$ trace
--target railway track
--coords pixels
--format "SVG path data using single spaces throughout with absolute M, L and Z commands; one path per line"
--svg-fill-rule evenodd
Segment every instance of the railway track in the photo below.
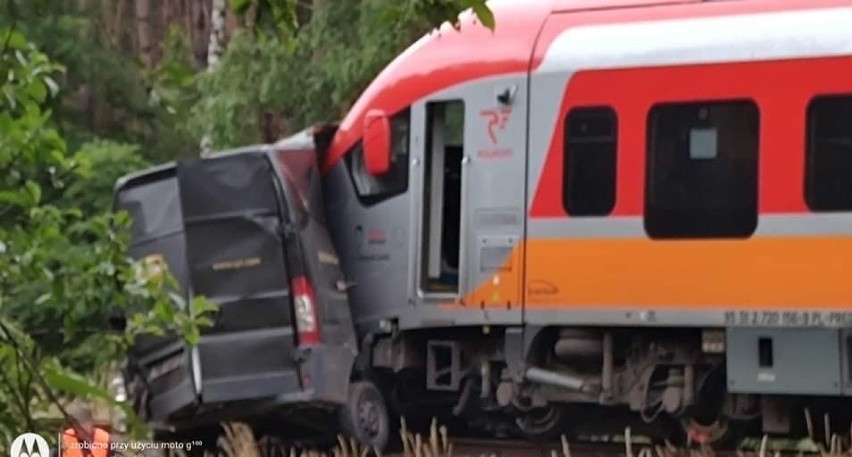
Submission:
M 742 440 L 736 450 L 713 449 L 696 445 L 681 446 L 653 444 L 649 437 L 636 433 L 632 427 L 626 427 L 623 433 L 603 432 L 588 432 L 577 434 L 569 440 L 528 441 L 509 438 L 492 438 L 485 434 L 466 434 L 461 430 L 452 430 L 433 421 L 429 429 L 408 430 L 404 421 L 399 432 L 406 437 L 405 452 L 398 452 L 378 454 L 339 437 L 336 446 L 300 444 L 264 437 L 258 441 L 247 424 L 231 424 L 234 428 L 225 441 L 230 452 L 208 454 L 204 456 L 240 457 L 244 456 L 269 457 L 362 457 L 366 456 L 407 457 L 641 457 L 852 457 L 852 426 L 847 433 L 821 436 L 811 430 L 812 439 L 753 436 Z M 188 457 L 179 454 L 168 457 Z
M 764 450 L 760 450 L 761 437 L 748 439 L 752 444 L 741 450 L 715 450 L 705 447 L 678 448 L 653 445 L 640 441 L 629 446 L 622 440 L 568 442 L 553 441 L 536 443 L 516 440 L 477 438 L 464 438 L 452 438 L 452 457 L 459 457 L 762 457 L 795 456 L 852 457 L 852 452 L 839 450 L 828 452 L 825 448 L 821 451 L 815 444 L 796 449 L 792 440 L 767 440 Z M 388 457 L 422 456 L 427 457 L 445 457 L 444 454 L 419 453 L 412 452 L 407 455 L 403 454 L 395 454 Z
M 604 457 L 625 456 L 625 446 L 611 443 L 582 443 L 568 444 L 567 453 L 561 442 L 534 443 L 519 441 L 513 441 L 490 439 L 458 439 L 453 441 L 453 456 L 460 457 L 477 457 L 481 456 L 496 457 L 549 457 L 553 455 L 560 456 L 570 455 L 570 457 Z

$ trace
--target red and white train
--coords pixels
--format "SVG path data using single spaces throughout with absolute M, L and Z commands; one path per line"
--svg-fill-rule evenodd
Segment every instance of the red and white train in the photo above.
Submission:
M 326 264 L 340 266 L 358 347 L 350 377 L 378 387 L 385 400 L 362 394 L 353 407 L 369 420 L 354 434 L 371 443 L 386 441 L 389 427 L 385 411 L 447 411 L 463 417 L 488 417 L 490 425 L 505 423 L 528 437 L 563 432 L 583 421 L 575 410 L 630 411 L 649 422 L 665 423 L 697 440 L 718 441 L 736 429 L 754 425 L 768 432 L 788 432 L 800 419 L 800 405 L 849 405 L 852 381 L 852 0 L 507 0 L 490 2 L 497 26 L 492 32 L 465 13 L 459 32 L 447 26 L 420 39 L 379 74 L 339 125 L 323 129 L 296 149 L 317 152 L 326 225 L 336 252 L 320 254 Z M 283 156 L 296 140 L 291 139 L 264 149 Z M 330 305 L 319 300 L 309 312 L 320 321 Z

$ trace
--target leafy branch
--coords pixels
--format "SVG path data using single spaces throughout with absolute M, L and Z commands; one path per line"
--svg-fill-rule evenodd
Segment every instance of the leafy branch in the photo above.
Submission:
M 13 29 L 0 27 L 0 42 L 7 43 L 0 57 L 0 101 L 0 205 L 4 209 L 0 225 L 0 406 L 0 434 L 5 435 L 7 444 L 20 431 L 46 432 L 54 420 L 69 420 L 63 406 L 74 398 L 99 399 L 122 409 L 134 424 L 129 405 L 115 403 L 107 391 L 95 384 L 93 375 L 120 358 L 127 347 L 142 333 L 172 332 L 193 345 L 199 340 L 201 329 L 212 322 L 206 315 L 214 308 L 201 297 L 186 304 L 166 270 L 155 276 L 127 256 L 129 217 L 123 213 L 111 213 L 102 200 L 115 177 L 107 174 L 125 171 L 102 166 L 123 150 L 112 144 L 96 144 L 74 156 L 67 153 L 65 140 L 56 129 L 46 105 L 59 89 L 52 76 L 63 70 Z M 125 334 L 111 336 L 105 331 L 110 314 L 117 309 L 127 312 L 133 324 Z M 113 154 L 99 154 L 106 147 Z
M 495 19 L 493 13 L 487 5 L 485 0 L 410 0 L 397 2 L 386 7 L 385 18 L 415 17 L 426 20 L 430 25 L 435 26 L 448 22 L 455 27 L 459 27 L 459 13 L 465 10 L 470 9 L 483 25 L 491 30 L 495 29 Z M 296 0 L 231 0 L 231 5 L 234 12 L 242 16 L 252 15 L 255 31 L 265 34 L 276 35 L 280 37 L 292 33 L 303 25 L 299 20 L 299 9 L 312 10 L 311 5 L 305 2 Z

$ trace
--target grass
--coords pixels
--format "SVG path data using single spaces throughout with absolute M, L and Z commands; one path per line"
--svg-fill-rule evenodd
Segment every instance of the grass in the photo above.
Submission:
M 326 451 L 299 449 L 282 446 L 272 449 L 259 443 L 250 427 L 246 423 L 233 422 L 223 424 L 224 433 L 217 442 L 218 452 L 210 452 L 205 456 L 214 457 L 265 457 L 269 455 L 288 457 L 382 457 L 381 450 L 362 446 L 353 439 L 346 440 L 341 434 L 337 438 L 337 444 L 333 449 Z M 449 439 L 447 428 L 443 426 L 438 426 L 437 421 L 433 420 L 430 430 L 430 434 L 426 437 L 408 430 L 404 418 L 401 422 L 400 436 L 403 446 L 403 456 L 408 457 L 451 457 L 453 453 L 453 446 Z M 186 453 L 180 450 L 168 452 L 167 457 L 186 457 Z M 262 452 L 262 448 L 266 450 L 269 454 Z
M 430 433 L 428 441 L 424 439 L 420 434 L 413 434 L 409 432 L 404 417 L 401 421 L 400 437 L 403 444 L 403 455 L 407 457 L 451 457 L 453 452 L 453 445 L 449 440 L 447 428 L 443 425 L 438 428 L 437 421 L 433 419 L 430 429 Z
M 804 415 L 808 436 L 801 440 L 770 440 L 768 436 L 764 436 L 760 439 L 746 439 L 740 448 L 756 450 L 758 457 L 766 457 L 770 452 L 774 456 L 778 456 L 782 451 L 793 452 L 800 456 L 809 455 L 824 457 L 852 457 L 852 423 L 847 434 L 833 433 L 830 414 L 823 415 L 823 434 L 819 438 L 815 432 L 814 422 L 809 409 L 805 408 Z
M 281 446 L 272 449 L 259 443 L 248 425 L 241 423 L 225 423 L 223 427 L 224 433 L 217 443 L 219 451 L 215 453 L 208 453 L 206 457 L 318 457 L 382 457 L 381 451 L 362 446 L 339 435 L 336 446 L 329 450 L 299 449 Z M 828 415 L 824 416 L 823 427 L 826 431 L 821 438 L 816 436 L 810 412 L 805 409 L 805 417 L 809 436 L 802 440 L 783 440 L 771 439 L 766 435 L 761 438 L 746 439 L 736 453 L 736 457 L 777 457 L 793 455 L 800 457 L 852 457 L 852 426 L 847 434 L 831 433 L 831 421 Z M 446 428 L 433 419 L 428 435 L 411 432 L 403 418 L 399 432 L 405 457 L 454 457 L 454 446 Z M 612 442 L 624 441 L 624 457 L 717 457 L 716 452 L 709 446 L 690 443 L 685 447 L 677 447 L 669 443 L 662 445 L 650 445 L 642 442 L 641 437 L 633 436 L 629 427 L 624 430 L 623 438 Z M 550 457 L 572 457 L 572 451 L 568 439 L 563 435 L 558 449 L 550 449 Z M 167 457 L 187 457 L 182 451 L 173 452 Z M 478 457 L 489 457 L 488 453 L 482 453 Z M 266 449 L 266 454 L 260 449 Z

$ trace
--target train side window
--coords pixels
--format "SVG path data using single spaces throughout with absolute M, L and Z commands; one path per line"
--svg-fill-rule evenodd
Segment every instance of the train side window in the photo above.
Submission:
M 806 169 L 805 176 L 805 198 L 810 209 L 815 212 L 844 211 L 852 211 L 852 124 L 852 95 L 816 97 L 808 106 L 807 121 Z
M 748 99 L 716 102 L 658 104 L 651 109 L 648 116 L 648 124 L 645 209 L 645 230 L 652 239 L 686 238 L 737 238 L 750 236 L 757 226 L 759 124 L 759 110 L 756 104 Z
M 410 122 L 410 109 L 407 108 L 391 117 L 391 143 L 392 147 L 390 168 L 384 175 L 374 176 L 367 172 L 362 143 L 359 142 L 351 152 L 347 154 L 349 169 L 352 178 L 360 201 L 366 205 L 371 205 L 406 192 L 408 188 L 409 174 Z
M 564 159 L 563 172 L 563 205 L 568 214 L 576 216 L 604 216 L 610 214 L 615 205 L 616 197 L 617 114 L 611 107 L 583 107 L 573 109 L 567 114 L 564 125 L 565 136 L 563 148 Z

